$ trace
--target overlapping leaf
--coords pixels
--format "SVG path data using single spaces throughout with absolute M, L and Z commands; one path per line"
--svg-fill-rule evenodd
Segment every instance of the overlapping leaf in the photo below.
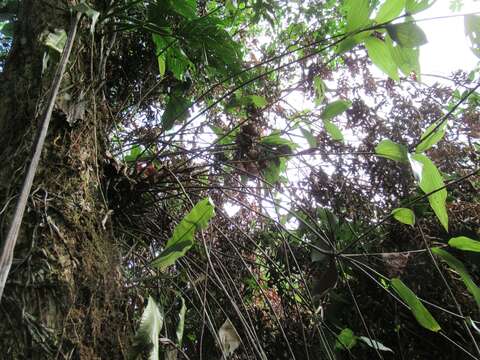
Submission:
M 442 177 L 437 168 L 429 158 L 422 154 L 416 154 L 412 155 L 408 155 L 412 169 L 421 189 L 427 194 L 431 193 L 428 198 L 430 205 L 443 226 L 448 232 L 448 216 L 446 208 L 447 191 Z
M 375 148 L 375 153 L 379 156 L 387 158 L 393 160 L 401 162 L 408 162 L 408 151 L 406 146 L 401 144 L 396 143 L 388 139 L 384 139 Z
M 185 255 L 188 250 L 194 245 L 194 236 L 196 231 L 207 227 L 209 221 L 215 214 L 213 201 L 209 198 L 205 198 L 196 204 L 193 208 L 175 228 L 172 236 L 168 241 L 164 250 L 156 259 L 152 261 L 151 265 L 159 269 L 163 269 L 175 263 L 177 259 Z
M 163 326 L 164 316 L 163 311 L 157 304 L 153 298 L 149 297 L 147 305 L 142 315 L 139 327 L 135 336 L 133 342 L 129 356 L 131 360 L 137 359 L 144 354 L 149 354 L 149 360 L 159 360 L 159 346 L 158 341 L 160 332 Z
M 433 253 L 439 256 L 455 271 L 459 274 L 467 289 L 473 296 L 479 308 L 480 308 L 480 289 L 473 280 L 462 262 L 448 252 L 440 248 L 436 247 L 431 249 Z
M 434 332 L 437 332 L 442 329 L 435 319 L 425 307 L 412 290 L 407 287 L 399 278 L 395 278 L 391 280 L 391 284 L 393 288 L 396 292 L 409 307 L 414 316 L 420 325 L 421 325 L 425 328 Z

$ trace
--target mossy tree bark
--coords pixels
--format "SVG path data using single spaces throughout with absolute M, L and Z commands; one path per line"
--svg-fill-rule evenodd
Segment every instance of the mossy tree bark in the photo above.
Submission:
M 122 279 L 118 248 L 106 217 L 108 209 L 101 191 L 101 157 L 106 131 L 111 120 L 102 110 L 96 97 L 99 83 L 95 75 L 99 73 L 97 57 L 87 23 L 83 23 L 79 31 L 62 85 L 41 161 L 35 180 L 14 255 L 14 260 L 0 307 L 0 346 L 4 358 L 44 359 L 49 358 L 70 359 L 123 358 L 130 329 L 125 317 L 124 295 L 120 295 Z M 42 40 L 43 33 L 60 28 L 68 32 L 71 2 L 63 0 L 23 0 L 20 4 L 13 45 L 0 80 L 0 198 L 2 205 L 1 234 L 4 239 L 11 218 L 11 214 L 26 166 L 57 63 L 52 53 L 48 67 L 42 75 L 42 65 L 46 48 Z M 74 113 L 74 123 L 66 122 L 67 113 Z

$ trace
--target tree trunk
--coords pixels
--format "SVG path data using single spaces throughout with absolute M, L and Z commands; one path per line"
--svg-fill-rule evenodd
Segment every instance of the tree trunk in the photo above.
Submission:
M 78 34 L 62 85 L 39 168 L 35 180 L 14 255 L 14 260 L 0 307 L 0 347 L 4 359 L 70 359 L 123 358 L 130 329 L 126 316 L 123 291 L 118 248 L 106 217 L 108 209 L 101 191 L 101 166 L 105 135 L 110 120 L 97 105 L 95 89 L 98 83 L 93 75 L 97 73 L 98 53 L 94 53 L 91 61 L 92 41 L 87 23 L 83 23 Z M 0 175 L 0 200 L 5 208 L 2 214 L 1 235 L 5 237 L 38 125 L 58 61 L 58 55 L 51 51 L 49 64 L 42 76 L 42 64 L 47 48 L 42 41 L 43 33 L 59 28 L 67 32 L 70 20 L 69 2 L 60 0 L 23 0 L 20 5 L 13 46 L 0 79 L 0 140 L 2 145 Z M 66 121 L 68 114 L 74 114 L 69 120 L 77 120 L 73 124 Z

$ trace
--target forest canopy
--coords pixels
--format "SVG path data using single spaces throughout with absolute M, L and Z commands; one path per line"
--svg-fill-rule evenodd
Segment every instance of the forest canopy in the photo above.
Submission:
M 480 12 L 465 12 L 463 1 L 449 0 L 450 11 L 439 18 L 428 16 L 436 0 L 80 0 L 0 0 L 0 185 L 0 347 L 7 359 L 480 359 L 480 67 L 457 69 L 448 76 L 422 68 L 421 54 L 430 39 L 422 28 L 426 22 L 463 18 L 466 50 L 480 59 Z

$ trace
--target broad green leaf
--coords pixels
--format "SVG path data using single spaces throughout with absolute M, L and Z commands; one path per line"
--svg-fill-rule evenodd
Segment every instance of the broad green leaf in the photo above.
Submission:
M 159 65 L 160 74 L 163 76 L 162 72 L 170 71 L 176 79 L 183 81 L 187 70 L 194 69 L 194 64 L 189 59 L 182 48 L 181 48 L 176 40 L 172 37 L 167 35 L 163 36 L 158 34 L 153 34 L 152 38 L 155 45 L 155 50 Z
M 194 66 L 185 53 L 183 49 L 178 46 L 169 46 L 165 53 L 166 59 L 166 69 L 172 72 L 175 78 L 184 81 L 187 70 L 194 68 Z
M 313 134 L 309 131 L 303 128 L 300 128 L 300 130 L 302 133 L 302 134 L 307 141 L 311 149 L 312 148 L 316 148 L 318 144 L 317 145 L 317 140 Z
M 164 317 L 163 310 L 159 308 L 155 301 L 152 297 L 149 297 L 147 306 L 144 311 L 141 318 L 139 327 L 135 335 L 129 357 L 131 359 L 137 359 L 140 355 L 148 353 L 149 355 L 149 360 L 159 360 L 159 335 L 163 325 Z
M 416 153 L 421 153 L 429 149 L 434 145 L 440 141 L 444 136 L 446 131 L 446 127 L 447 123 L 443 122 L 438 129 L 437 129 L 432 134 L 432 132 L 438 124 L 435 122 L 427 128 L 421 137 L 420 142 L 417 146 L 415 150 Z
M 368 31 L 362 31 L 362 32 L 352 36 L 349 36 L 339 43 L 336 48 L 335 52 L 339 55 L 354 48 L 357 45 L 364 42 L 364 41 L 374 32 L 370 30 Z
M 255 95 L 251 95 L 250 98 L 251 101 L 256 108 L 262 108 L 266 106 L 267 104 L 267 100 L 262 96 Z
M 362 42 L 361 40 L 356 37 L 358 36 L 348 36 L 348 37 L 339 43 L 336 48 L 335 52 L 339 55 L 352 49 L 357 45 Z
M 437 0 L 406 0 L 406 12 L 411 15 L 422 11 L 428 8 L 433 5 L 436 1 Z
M 332 138 L 333 139 L 337 141 L 343 141 L 344 139 L 344 137 L 340 129 L 333 123 L 329 120 L 327 119 L 323 119 L 324 127 L 327 132 Z
M 464 19 L 465 29 L 465 33 L 469 38 L 472 45 L 471 49 L 476 56 L 480 58 L 480 16 L 476 15 L 466 15 Z
M 218 332 L 218 336 L 224 357 L 227 358 L 240 346 L 241 340 L 239 335 L 231 321 L 227 318 L 223 325 L 221 327 Z
M 170 130 L 176 122 L 180 122 L 188 118 L 189 114 L 189 108 L 191 104 L 190 100 L 181 96 L 175 96 L 173 95 L 170 99 L 164 112 L 161 119 L 164 130 Z
M 465 251 L 480 252 L 480 242 L 464 236 L 460 236 L 460 237 L 451 238 L 448 243 L 449 246 Z
M 407 23 L 394 24 L 390 24 L 386 26 L 388 33 L 392 39 L 402 47 L 412 48 L 421 46 L 428 42 L 425 34 L 421 28 L 417 25 L 411 22 L 405 22 Z
M 55 31 L 53 32 L 49 32 L 45 40 L 45 45 L 60 53 L 62 53 L 67 39 L 67 35 L 64 29 L 55 29 Z
M 405 0 L 386 0 L 382 5 L 379 10 L 376 16 L 375 21 L 378 23 L 383 23 L 388 22 L 394 19 L 399 16 L 402 11 L 405 7 Z
M 430 313 L 424 306 L 412 290 L 407 287 L 401 280 L 397 278 L 391 279 L 391 284 L 393 288 L 402 299 L 410 308 L 411 311 L 418 322 L 421 325 L 425 328 L 434 332 L 438 332 L 441 328 L 440 326 Z
M 407 48 L 399 46 L 394 46 L 391 38 L 387 35 L 385 38 L 385 42 L 388 46 L 394 60 L 399 68 L 405 76 L 409 76 L 413 72 L 418 80 L 420 80 L 420 73 L 419 52 L 419 48 Z
M 340 350 L 349 350 L 353 348 L 357 343 L 357 338 L 354 334 L 352 330 L 348 328 L 344 328 L 337 336 L 335 347 L 335 349 Z
M 415 215 L 413 211 L 407 208 L 397 208 L 392 211 L 392 214 L 395 219 L 400 222 L 408 225 L 412 225 L 412 227 L 415 223 Z
M 384 139 L 375 148 L 375 153 L 379 156 L 387 158 L 393 160 L 403 162 L 408 162 L 408 150 L 406 146 L 401 144 L 396 143 L 388 139 Z
M 323 80 L 318 76 L 316 76 L 313 80 L 313 84 L 315 91 L 315 96 L 316 94 L 315 100 L 315 102 L 318 106 L 322 102 L 325 96 L 326 86 Z
M 277 147 L 282 146 L 287 146 L 291 149 L 293 150 L 293 149 L 297 148 L 297 144 L 296 144 L 292 141 L 288 139 L 281 137 L 279 132 L 275 131 L 269 135 L 264 137 L 260 140 L 260 143 L 264 145 L 268 145 Z
M 279 157 L 281 158 L 274 159 L 267 162 L 267 166 L 262 170 L 262 174 L 267 182 L 270 184 L 274 184 L 278 182 L 280 180 L 280 176 L 286 169 L 286 159 L 283 157 Z
M 345 100 L 337 100 L 327 105 L 321 114 L 321 118 L 325 120 L 331 119 L 341 114 L 351 107 L 352 104 L 351 101 Z
M 438 247 L 435 247 L 431 249 L 433 253 L 439 256 L 455 271 L 459 274 L 462 280 L 466 286 L 468 291 L 472 294 L 478 306 L 480 307 L 480 288 L 476 285 L 462 262 L 448 252 Z
M 420 187 L 425 194 L 430 193 L 438 189 L 443 188 L 428 196 L 428 198 L 430 205 L 446 231 L 448 231 L 448 216 L 446 208 L 447 191 L 444 187 L 445 184 L 441 175 L 437 168 L 429 158 L 422 154 L 409 155 L 410 164 Z
M 193 68 L 193 65 L 184 52 L 176 43 L 174 38 L 167 36 L 162 36 L 158 34 L 153 34 L 152 37 L 155 47 L 156 54 L 159 67 L 159 72 L 162 77 L 168 69 L 176 79 L 183 81 L 186 71 Z
M 361 336 L 357 338 L 362 341 L 370 347 L 377 350 L 382 351 L 394 352 L 393 350 L 387 347 L 381 343 L 375 340 L 373 340 L 367 337 Z
M 164 52 L 168 49 L 168 45 L 167 43 L 163 37 L 157 34 L 153 34 L 152 37 L 155 46 L 160 75 L 163 76 L 165 75 L 166 67 L 166 52 Z
M 163 76 L 165 75 L 166 67 L 166 60 L 164 55 L 159 55 L 157 58 L 159 69 L 159 73 L 162 77 Z
M 142 160 L 140 156 L 144 151 L 144 149 L 143 147 L 139 145 L 134 145 L 130 150 L 129 154 L 124 157 L 124 160 L 127 162 L 135 162 L 139 160 Z
M 157 258 L 152 261 L 151 265 L 161 270 L 175 263 L 177 259 L 184 256 L 189 249 L 194 245 L 194 235 L 196 230 L 200 230 L 206 228 L 210 219 L 215 215 L 214 204 L 210 198 L 205 198 L 196 204 L 193 208 L 175 228 L 172 236 L 168 241 L 162 253 Z
M 174 0 L 173 3 L 172 10 L 176 12 L 178 14 L 188 19 L 191 19 L 196 17 L 196 1 L 194 0 Z
M 369 15 L 370 17 L 371 9 L 368 0 L 345 0 L 343 6 L 343 7 L 346 12 L 347 32 L 358 30 L 366 27 L 370 24 Z
M 385 42 L 375 37 L 370 37 L 365 40 L 365 46 L 368 52 L 368 54 L 373 64 L 374 64 L 387 75 L 394 80 L 399 81 L 399 77 L 396 63 L 392 56 L 389 48 Z
M 182 43 L 182 47 L 191 62 L 196 64 L 201 61 L 208 65 L 207 70 L 213 76 L 224 75 L 222 76 L 237 74 L 240 69 L 242 56 L 241 47 L 238 43 L 233 41 L 230 35 L 224 28 L 225 27 L 217 17 L 213 16 L 205 16 L 182 22 L 182 36 L 186 43 Z

